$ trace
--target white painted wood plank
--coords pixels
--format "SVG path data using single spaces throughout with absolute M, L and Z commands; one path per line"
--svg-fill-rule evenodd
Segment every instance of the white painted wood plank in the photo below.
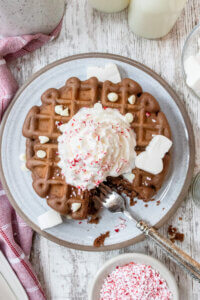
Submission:
M 185 9 L 171 33 L 163 39 L 151 41 L 139 38 L 129 31 L 127 24 L 127 11 L 111 15 L 102 14 L 91 9 L 88 5 L 86 0 L 68 0 L 66 13 L 61 34 L 58 39 L 43 47 L 34 53 L 17 60 L 10 65 L 20 85 L 24 83 L 33 73 L 49 63 L 66 56 L 79 53 L 96 51 L 101 52 L 108 52 L 127 56 L 145 64 L 157 72 L 175 89 L 186 106 L 193 123 L 197 149 L 200 149 L 200 102 L 190 94 L 184 83 L 181 71 L 181 52 L 185 39 L 193 27 L 199 22 L 200 10 L 200 0 L 189 0 Z M 156 246 L 151 242 L 147 240 L 136 245 L 120 250 L 101 253 L 90 253 L 66 249 L 36 235 L 33 246 L 31 260 L 49 299 L 58 300 L 78 300 L 87 299 L 87 289 L 88 283 L 101 265 L 110 258 L 120 253 L 136 251 L 151 255 L 163 261 L 175 275 L 180 289 L 181 300 L 195 300 L 200 299 L 199 285 L 189 277 L 177 266 Z M 185 234 L 185 241 L 179 246 L 200 262 L 200 238 L 199 231 L 200 209 L 195 207 L 190 197 L 187 198 L 175 214 L 160 231 L 167 235 L 168 224 L 172 224 Z M 196 172 L 200 167 L 200 151 L 196 156 Z M 180 222 L 179 217 L 184 219 Z

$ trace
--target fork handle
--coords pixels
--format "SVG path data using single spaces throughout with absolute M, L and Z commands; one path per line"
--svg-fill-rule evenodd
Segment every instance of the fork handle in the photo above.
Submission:
M 171 258 L 173 260 L 195 279 L 199 282 L 200 282 L 200 264 L 187 254 L 178 247 L 168 239 L 166 238 L 157 231 L 154 227 L 150 227 L 147 223 L 143 221 L 139 221 L 136 226 L 139 229 L 147 236 L 156 242 Z

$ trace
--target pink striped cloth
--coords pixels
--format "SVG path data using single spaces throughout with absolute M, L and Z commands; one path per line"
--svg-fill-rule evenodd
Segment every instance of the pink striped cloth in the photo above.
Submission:
M 32 231 L 20 217 L 16 213 L 10 204 L 4 191 L 0 181 L 0 249 L 4 254 L 21 282 L 30 300 L 42 300 L 46 299 L 45 295 L 35 274 L 29 261 L 29 257 L 32 244 Z M 35 50 L 47 42 L 52 40 L 59 34 L 62 25 L 62 21 L 50 35 L 38 34 L 4 38 L 0 39 L 0 122 L 5 111 L 18 88 L 18 84 L 12 75 L 6 63 L 11 60 L 15 59 Z

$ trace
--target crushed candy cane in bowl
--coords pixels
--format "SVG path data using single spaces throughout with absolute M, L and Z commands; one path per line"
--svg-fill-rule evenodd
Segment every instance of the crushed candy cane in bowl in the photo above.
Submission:
M 97 273 L 89 289 L 89 300 L 161 300 L 179 300 L 179 295 L 178 288 L 175 279 L 169 270 L 160 262 L 154 258 L 140 253 L 129 253 L 127 254 L 123 254 L 113 258 L 107 262 L 105 264 Z

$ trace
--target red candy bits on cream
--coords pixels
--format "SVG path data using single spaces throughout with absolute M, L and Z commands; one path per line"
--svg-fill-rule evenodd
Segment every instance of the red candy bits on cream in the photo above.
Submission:
M 136 141 L 135 134 L 131 128 L 129 123 L 123 115 L 116 109 L 106 108 L 105 110 L 99 102 L 92 108 L 83 108 L 67 123 L 60 126 L 62 134 L 58 139 L 58 149 L 60 160 L 59 165 L 66 179 L 66 182 L 82 190 L 87 189 L 89 190 L 97 186 L 109 176 L 117 177 L 123 174 L 131 173 L 135 165 L 136 152 L 135 151 Z
M 150 266 L 142 264 L 136 264 L 132 262 L 126 265 L 118 267 L 105 279 L 104 283 L 100 292 L 100 300 L 163 300 L 172 300 L 172 294 L 169 289 L 165 280 L 161 276 L 159 272 L 155 270 Z

